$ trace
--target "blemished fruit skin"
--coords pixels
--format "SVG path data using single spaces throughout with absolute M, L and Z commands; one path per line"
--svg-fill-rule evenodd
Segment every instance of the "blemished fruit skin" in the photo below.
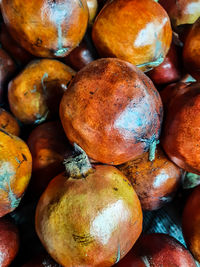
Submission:
M 18 123 L 16 119 L 8 112 L 2 108 L 0 108 L 0 128 L 1 128 L 7 132 L 8 132 L 13 135 L 18 136 L 19 136 L 20 132 L 20 128 Z
M 187 201 L 183 212 L 182 223 L 182 228 L 184 237 L 187 245 L 189 249 L 193 255 L 196 259 L 196 260 L 200 261 L 200 205 L 199 207 L 200 200 L 200 186 L 199 186 L 194 189 L 194 190 L 189 197 Z
M 168 157 L 180 167 L 189 172 L 200 174 L 200 135 L 199 131 L 200 123 L 200 111 L 199 107 L 200 103 L 200 83 L 195 83 L 182 89 L 184 92 L 177 95 L 171 103 L 167 113 L 161 140 L 162 145 Z
M 18 252 L 20 243 L 19 234 L 18 230 L 16 226 L 13 222 L 6 218 L 0 218 L 0 266 L 3 267 L 8 267 L 11 263 L 15 257 Z
M 0 48 L 0 104 L 2 104 L 4 102 L 6 93 L 7 84 L 9 80 L 9 79 L 13 74 L 16 70 L 16 66 L 14 61 L 12 59 L 7 53 L 7 52 Z
M 72 154 L 73 148 L 69 143 L 67 139 L 61 124 L 59 121 L 54 121 L 50 122 L 44 123 L 36 127 L 31 133 L 27 141 L 28 146 L 32 155 L 33 166 L 32 171 L 33 171 L 29 189 L 35 195 L 40 196 L 47 186 L 50 180 L 60 173 L 64 171 L 64 165 L 63 163 L 65 158 Z
M 114 266 L 118 267 L 156 267 L 160 266 L 165 267 L 196 267 L 195 261 L 189 251 L 179 242 L 174 238 L 166 234 L 154 233 L 152 234 L 148 234 L 141 236 L 131 251 L 127 255 L 124 259 L 122 259 L 119 263 Z
M 2 0 L 1 3 L 1 8 L 4 21 L 9 30 L 9 31 L 12 36 L 21 46 L 34 55 L 40 57 L 63 57 L 70 53 L 81 41 L 85 33 L 88 22 L 88 9 L 86 0 L 61 0 L 57 1 L 41 0 L 10 0 L 12 1 Z
M 192 24 L 199 18 L 200 14 L 200 0 L 159 0 L 159 3 L 164 7 L 168 14 L 171 20 L 173 26 L 177 29 L 177 27 L 183 25 L 188 24 Z
M 32 159 L 31 154 L 27 146 L 24 141 L 17 137 L 6 132 L 2 129 L 0 129 L 0 217 L 4 216 L 12 211 L 17 208 L 26 189 L 28 185 L 31 176 L 32 168 Z
M 185 66 L 185 67 L 192 76 L 199 82 L 200 82 L 200 37 L 200 17 L 194 24 L 190 30 L 186 38 L 183 50 L 183 58 Z M 200 7 L 200 3 L 199 1 L 199 5 Z
M 158 92 L 149 78 L 141 71 L 131 64 L 122 60 L 114 58 L 107 58 L 94 61 L 78 72 L 75 76 L 70 86 L 63 96 L 60 105 L 60 116 L 63 127 L 67 136 L 71 143 L 77 143 L 87 154 L 91 158 L 99 162 L 116 165 L 121 164 L 135 158 L 149 149 L 152 143 L 159 138 L 160 130 L 162 122 L 163 112 L 162 103 Z
M 181 171 L 179 167 L 169 160 L 159 145 L 157 147 L 155 155 L 155 159 L 152 161 L 149 160 L 149 154 L 150 153 L 146 152 L 134 160 L 128 162 L 118 166 L 118 169 L 128 178 L 137 194 L 140 200 L 141 204 L 143 210 L 155 210 L 160 208 L 172 200 L 180 184 L 181 180 Z
M 68 179 L 63 172 L 51 181 L 41 197 L 36 208 L 36 218 L 35 222 L 37 234 L 48 253 L 60 264 L 64 267 L 80 266 L 89 267 L 108 267 L 114 264 L 127 254 L 141 233 L 142 227 L 142 209 L 138 198 L 133 188 L 125 176 L 113 166 L 100 165 L 96 165 L 91 173 L 84 178 L 78 179 L 69 177 Z
M 25 124 L 38 124 L 44 122 L 48 118 L 52 117 L 53 118 L 57 116 L 59 111 L 59 104 L 64 92 L 75 73 L 72 69 L 63 63 L 57 60 L 51 59 L 43 59 L 39 60 L 35 60 L 29 63 L 22 72 L 17 75 L 14 79 L 9 82 L 8 89 L 8 97 L 10 108 L 15 117 Z
M 172 38 L 172 31 L 169 18 L 166 12 L 159 3 L 153 0 L 116 0 L 114 1 L 108 1 L 96 18 L 93 26 L 92 37 L 94 43 L 101 57 L 116 57 L 127 61 L 135 65 L 145 72 L 161 64 L 168 51 L 169 50 Z

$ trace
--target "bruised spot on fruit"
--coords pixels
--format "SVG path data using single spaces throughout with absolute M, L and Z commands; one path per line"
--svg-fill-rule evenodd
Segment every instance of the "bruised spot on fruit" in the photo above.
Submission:
M 93 237 L 89 234 L 80 235 L 72 234 L 74 241 L 84 246 L 86 246 L 91 243 L 95 241 L 94 240 Z
M 41 47 L 41 45 L 43 41 L 39 38 L 38 37 L 35 43 L 35 44 L 37 47 Z

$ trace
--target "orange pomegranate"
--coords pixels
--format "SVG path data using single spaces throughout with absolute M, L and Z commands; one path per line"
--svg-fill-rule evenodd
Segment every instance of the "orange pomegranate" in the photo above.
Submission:
M 68 0 L 61 0 L 57 1 L 51 0 L 31 0 L 33 1 L 25 0 L 10 0 L 9 2 L 6 0 L 1 0 L 1 6 L 2 14 L 5 22 L 13 38 L 23 47 L 35 56 L 44 57 L 63 57 L 70 53 L 81 41 L 86 31 L 88 20 L 88 9 L 86 0 L 78 0 L 74 1 Z
M 159 3 L 153 0 L 117 0 L 113 1 L 108 1 L 97 17 L 93 26 L 92 37 L 95 45 L 99 53 L 102 57 L 116 57 L 127 61 L 137 66 L 143 70 L 146 71 L 161 64 L 168 51 L 169 50 L 172 38 L 172 32 L 169 18 L 166 12 Z
M 32 160 L 30 152 L 27 146 L 24 141 L 17 137 L 6 132 L 2 129 L 0 129 L 0 217 L 1 217 L 8 213 L 12 211 L 18 206 L 30 180 L 32 168 Z
M 200 83 L 194 83 L 182 89 L 183 91 L 182 93 L 178 94 L 170 104 L 170 108 L 166 115 L 166 121 L 165 121 L 162 139 L 162 145 L 169 158 L 179 166 L 189 172 L 200 174 L 200 134 L 199 130 L 200 124 Z
M 20 128 L 18 123 L 16 119 L 8 112 L 2 108 L 0 108 L 0 128 L 4 129 L 7 132 L 13 135 L 19 136 L 20 132 Z
M 85 150 L 89 157 L 99 162 L 116 165 L 121 164 L 136 157 L 149 149 L 153 148 L 159 137 L 160 129 L 162 121 L 162 103 L 159 94 L 150 79 L 142 72 L 133 65 L 127 62 L 117 59 L 112 58 L 110 59 L 101 59 L 94 61 L 78 72 L 67 91 L 65 93 L 61 101 L 60 108 L 60 116 L 63 127 L 68 138 L 72 143 L 76 143 Z
M 143 154 L 136 159 L 123 164 L 117 168 L 128 178 L 136 192 L 141 202 L 142 208 L 144 210 L 155 210 L 160 208 L 172 200 L 180 184 L 181 178 L 181 171 L 179 167 L 169 160 L 161 148 L 158 145 L 155 155 L 155 159 L 151 162 L 149 159 L 149 155 L 147 152 Z
M 185 240 L 188 247 L 194 256 L 199 262 L 200 260 L 200 208 L 199 204 L 200 200 L 200 186 L 199 186 L 194 189 L 194 190 L 187 201 L 184 210 L 182 220 L 182 228 Z
M 37 206 L 36 213 L 36 230 L 39 237 L 49 254 L 60 264 L 64 267 L 99 266 L 103 267 L 110 266 L 117 262 L 126 255 L 140 235 L 142 228 L 142 212 L 139 200 L 133 188 L 125 176 L 113 166 L 101 165 L 96 165 L 92 168 L 85 153 L 79 151 L 77 155 L 66 160 L 66 173 L 61 173 L 51 181 L 41 197 Z
M 29 189 L 36 195 L 40 195 L 44 190 L 48 184 L 50 180 L 63 171 L 64 171 L 64 167 L 63 162 L 65 158 L 72 154 L 73 149 L 69 143 L 66 137 L 61 124 L 59 121 L 55 121 L 51 122 L 48 122 L 38 126 L 32 131 L 28 139 L 27 143 L 29 147 L 30 151 L 32 155 L 33 165 L 33 173 Z
M 8 96 L 10 108 L 13 114 L 22 122 L 26 124 L 38 124 L 44 121 L 49 117 L 54 117 L 57 115 L 61 98 L 69 83 L 75 73 L 71 68 L 60 62 L 56 60 L 50 59 L 43 59 L 41 60 L 36 60 L 27 65 L 25 69 L 16 77 L 9 83 Z

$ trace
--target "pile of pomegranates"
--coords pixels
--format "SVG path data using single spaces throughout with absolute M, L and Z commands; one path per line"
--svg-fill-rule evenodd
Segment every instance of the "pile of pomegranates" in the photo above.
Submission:
M 18 0 L 0 0 L 0 207 L 0 267 L 133 267 L 141 266 L 148 267 L 194 267 L 200 264 L 200 83 L 200 0 L 34 0 L 30 1 Z M 153 226 L 148 219 L 152 216 L 159 218 L 159 214 L 164 214 L 164 220 L 154 220 Z M 170 221 L 170 225 L 166 231 L 165 220 Z

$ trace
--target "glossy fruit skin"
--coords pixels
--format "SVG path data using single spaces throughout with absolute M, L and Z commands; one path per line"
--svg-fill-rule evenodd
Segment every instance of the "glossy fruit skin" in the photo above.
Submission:
M 196 267 L 195 261 L 189 251 L 179 242 L 174 238 L 166 234 L 155 233 L 142 236 L 141 237 L 131 251 L 127 255 L 127 256 L 118 263 L 115 267 L 148 267 L 146 266 L 155 267 L 161 266 L 166 267 Z
M 63 173 L 59 175 L 51 181 L 39 201 L 36 211 L 36 230 L 39 237 L 49 254 L 60 264 L 65 267 L 80 266 L 85 266 L 102 267 L 111 266 L 129 251 L 141 233 L 142 227 L 142 212 L 139 200 L 133 188 L 124 175 L 118 170 L 112 166 L 100 165 L 96 165 L 93 173 L 82 179 L 67 178 Z
M 7 29 L 5 24 L 3 23 L 1 24 L 0 37 L 0 41 L 3 48 L 4 49 L 7 51 L 18 64 L 26 64 L 30 62 L 33 58 L 33 56 L 23 48 L 12 38 Z
M 52 1 L 44 0 L 35 0 L 31 1 L 27 0 L 12 0 L 10 1 L 2 0 L 1 7 L 4 20 L 13 38 L 24 48 L 32 54 L 39 57 L 63 57 L 70 53 L 81 41 L 86 31 L 88 20 L 88 9 L 86 0 L 79 0 L 75 1 L 67 0 Z
M 32 157 L 27 145 L 19 138 L 6 132 L 2 129 L 0 129 L 0 190 L 0 217 L 1 217 L 8 213 L 12 211 L 18 206 L 23 195 L 28 185 L 31 176 L 32 166 Z
M 3 103 L 5 95 L 6 87 L 7 84 L 9 79 L 14 73 L 16 70 L 16 66 L 14 62 L 10 56 L 2 49 L 0 47 L 0 103 Z
M 200 101 L 200 83 L 195 83 L 185 88 L 183 93 L 175 97 L 173 101 L 170 105 L 170 109 L 167 114 L 164 126 L 163 135 L 161 139 L 163 148 L 171 160 L 177 164 L 180 167 L 189 172 L 200 174 L 200 152 L 199 148 L 200 144 L 200 134 L 198 130 L 197 130 L 200 125 L 199 109 Z
M 141 204 L 143 210 L 155 210 L 160 208 L 172 200 L 180 184 L 181 176 L 181 172 L 180 168 L 170 161 L 165 154 L 162 149 L 158 146 L 156 150 L 155 159 L 153 162 L 149 161 L 149 153 L 147 152 L 143 154 L 136 159 L 128 162 L 119 166 L 118 165 L 118 169 L 128 178 L 137 194 L 140 200 Z
M 16 119 L 8 112 L 2 108 L 0 108 L 0 128 L 1 128 L 7 132 L 8 132 L 13 135 L 19 136 L 20 132 L 20 128 L 18 123 Z
M 199 50 L 200 44 L 200 18 L 199 18 L 190 30 L 185 42 L 183 52 L 183 58 L 185 66 L 190 74 L 198 81 L 200 82 L 200 48 Z
M 171 20 L 173 26 L 176 28 L 181 25 L 186 24 L 192 24 L 199 18 L 200 14 L 200 0 L 159 0 L 159 3 L 164 7 L 168 14 Z
M 34 257 L 34 259 L 33 259 L 27 263 L 22 266 L 23 267 L 62 267 L 56 263 L 47 253 L 44 253 Z
M 98 4 L 97 0 L 86 0 L 87 2 L 88 9 L 89 13 L 89 24 L 92 24 L 95 17 L 97 13 L 98 5 Z
M 60 116 L 63 127 L 68 138 L 72 143 L 76 143 L 87 153 L 89 157 L 99 162 L 116 165 L 121 164 L 136 157 L 149 149 L 151 143 L 159 138 L 160 129 L 162 121 L 162 103 L 158 92 L 149 78 L 132 64 L 118 59 L 110 58 L 112 59 L 101 59 L 94 61 L 78 72 L 67 91 L 65 93 L 61 101 L 60 108 Z
M 43 59 L 41 60 L 36 60 L 27 65 L 25 69 L 16 77 L 9 83 L 8 90 L 8 97 L 10 108 L 12 112 L 19 120 L 25 124 L 38 124 L 44 121 L 49 117 L 55 117 L 58 113 L 58 109 L 61 98 L 69 83 L 75 73 L 71 68 L 60 62 L 56 60 L 50 59 Z
M 200 186 L 199 186 L 194 189 L 194 190 L 189 197 L 186 203 L 183 214 L 182 221 L 182 228 L 185 240 L 188 247 L 195 258 L 199 261 L 200 261 L 200 226 L 199 228 L 200 222 L 200 209 L 199 205 L 200 199 Z
M 11 263 L 15 257 L 18 252 L 19 248 L 20 241 L 19 238 L 19 233 L 17 227 L 11 221 L 6 218 L 0 218 L 0 256 L 1 254 L 0 261 L 0 266 L 3 267 L 8 267 Z
M 48 122 L 38 126 L 32 131 L 28 139 L 27 143 L 31 152 L 33 161 L 33 171 L 32 178 L 30 184 L 30 190 L 36 195 L 40 195 L 44 191 L 48 184 L 50 180 L 60 173 L 64 171 L 64 166 L 63 162 L 65 158 L 72 154 L 73 149 L 69 143 L 66 137 L 61 124 L 59 121 L 55 121 L 51 122 Z
M 67 56 L 66 60 L 66 64 L 69 64 L 74 70 L 78 71 L 96 59 L 96 54 L 92 48 L 90 47 L 89 46 L 86 41 L 83 40 L 79 46 L 77 47 Z
M 127 61 L 137 66 L 144 71 L 149 70 L 161 64 L 168 51 L 169 50 L 172 38 L 172 32 L 169 17 L 165 11 L 156 1 L 150 0 L 116 0 L 114 1 L 108 1 L 97 17 L 93 26 L 92 37 L 95 45 L 101 57 L 116 57 Z
M 178 61 L 178 53 L 177 55 L 178 50 L 176 46 L 173 44 L 172 44 L 169 51 L 164 60 L 163 63 L 156 67 L 152 70 L 148 72 L 148 75 L 153 82 L 158 85 L 170 83 L 178 81 L 181 77 L 181 73 L 180 68 Z

